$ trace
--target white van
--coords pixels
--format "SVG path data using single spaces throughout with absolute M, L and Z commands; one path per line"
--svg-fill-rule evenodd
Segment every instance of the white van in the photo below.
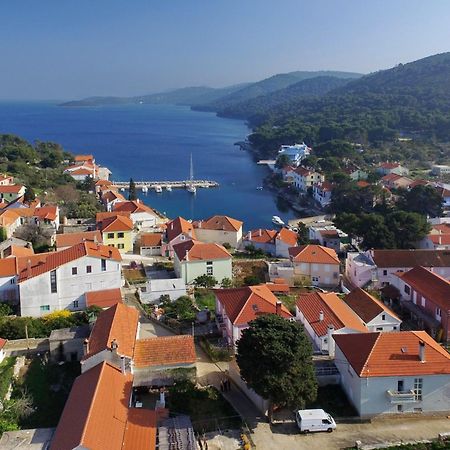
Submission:
M 296 411 L 295 416 L 297 424 L 301 432 L 307 433 L 310 432 L 323 431 L 332 432 L 336 428 L 336 424 L 334 420 L 331 415 L 327 413 L 322 409 L 311 409 L 307 410 L 300 410 Z

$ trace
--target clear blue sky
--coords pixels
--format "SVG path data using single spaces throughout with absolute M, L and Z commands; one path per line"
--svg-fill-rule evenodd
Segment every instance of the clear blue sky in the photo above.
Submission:
M 154 92 L 163 89 L 193 85 L 221 86 L 240 82 L 257 80 L 276 73 L 292 71 L 325 69 L 370 72 L 437 53 L 450 51 L 450 1 L 443 0 L 275 0 L 7 0 L 0 2 L 0 99 L 68 99 L 96 95 L 130 95 Z

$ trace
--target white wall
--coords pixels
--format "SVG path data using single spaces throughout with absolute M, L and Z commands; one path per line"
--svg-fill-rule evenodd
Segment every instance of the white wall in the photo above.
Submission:
M 56 269 L 57 279 L 57 293 L 51 293 L 50 278 L 50 271 L 19 283 L 19 288 L 21 315 L 37 317 L 56 311 L 66 309 L 73 311 L 82 310 L 86 307 L 84 295 L 85 292 L 107 289 L 120 288 L 122 284 L 121 273 L 121 262 L 106 260 L 106 271 L 101 271 L 101 259 L 85 256 L 75 261 L 66 264 Z M 40 310 L 43 305 L 50 305 L 50 310 Z M 77 275 L 72 275 L 72 267 L 77 267 Z M 92 273 L 87 273 L 85 268 L 90 265 L 92 269 Z M 78 309 L 73 304 L 74 300 L 79 302 Z
M 18 300 L 19 296 L 18 291 L 18 287 L 16 283 L 16 276 L 10 276 L 6 277 L 0 277 L 0 301 L 11 301 Z
M 190 284 L 199 276 L 207 274 L 207 261 L 184 261 L 180 263 L 177 256 L 175 254 L 174 261 L 174 269 L 178 278 L 182 278 L 186 284 Z M 224 277 L 232 279 L 232 262 L 231 258 L 226 258 L 228 259 L 212 260 L 213 273 L 212 276 L 220 283 Z
M 400 326 L 402 321 L 392 316 L 388 313 L 382 312 L 366 324 L 369 332 L 382 331 L 390 332 L 395 331 L 400 331 Z M 385 320 L 381 319 L 384 314 Z
M 222 245 L 226 243 L 230 244 L 232 247 L 237 248 L 242 241 L 242 226 L 237 232 L 218 230 L 212 230 L 201 228 L 195 228 L 195 232 L 196 238 L 200 241 L 208 243 L 216 243 Z

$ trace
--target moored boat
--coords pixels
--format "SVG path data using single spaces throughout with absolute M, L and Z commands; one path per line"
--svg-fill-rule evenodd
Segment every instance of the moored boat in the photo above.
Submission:
M 281 226 L 285 224 L 283 220 L 278 216 L 274 215 L 272 218 L 272 222 L 277 225 Z

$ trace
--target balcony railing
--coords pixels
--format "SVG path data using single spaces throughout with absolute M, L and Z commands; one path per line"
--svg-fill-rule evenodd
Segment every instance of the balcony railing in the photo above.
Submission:
M 391 390 L 387 390 L 386 392 L 387 396 L 390 400 L 391 403 L 413 403 L 418 401 L 415 392 L 412 390 L 401 391 Z

